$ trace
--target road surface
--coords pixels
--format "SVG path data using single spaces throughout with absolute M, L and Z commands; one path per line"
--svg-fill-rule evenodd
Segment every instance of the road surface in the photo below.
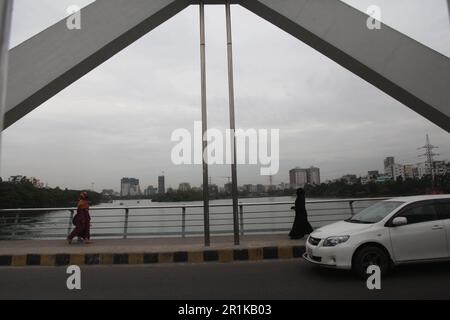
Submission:
M 302 260 L 278 260 L 276 261 L 195 264 L 148 265 L 140 266 L 97 266 L 81 267 L 81 291 L 69 291 L 66 286 L 67 275 L 65 267 L 50 267 L 0 268 L 0 299 L 174 299 L 178 300 L 207 299 L 391 299 L 397 298 L 408 299 L 450 299 L 450 263 L 410 266 L 398 268 L 382 281 L 382 289 L 378 291 L 367 290 L 366 283 L 349 272 L 336 270 L 322 269 L 311 266 Z

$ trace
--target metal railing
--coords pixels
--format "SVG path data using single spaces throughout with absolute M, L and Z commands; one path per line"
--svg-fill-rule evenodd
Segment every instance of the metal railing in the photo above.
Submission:
M 160 237 L 182 237 L 198 235 L 203 235 L 203 205 L 171 205 L 169 206 L 127 206 L 105 207 L 91 207 L 92 226 L 91 231 L 92 237 L 99 238 Z M 72 221 L 77 208 L 34 208 L 32 209 L 0 209 L 0 240 L 48 238 L 66 238 L 73 228 Z M 291 208 L 294 202 L 265 202 L 239 203 L 239 219 L 240 235 L 251 234 L 264 234 L 285 233 L 290 230 L 295 214 Z M 315 227 L 346 219 L 375 202 L 387 199 L 385 198 L 358 198 L 354 199 L 324 200 L 307 201 L 307 209 L 310 223 Z M 211 234 L 222 235 L 228 235 L 233 234 L 232 204 L 211 204 L 210 222 Z

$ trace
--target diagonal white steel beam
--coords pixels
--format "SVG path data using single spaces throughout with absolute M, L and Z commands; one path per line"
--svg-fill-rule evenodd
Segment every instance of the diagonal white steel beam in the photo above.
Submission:
M 4 123 L 5 128 L 11 125 L 44 102 L 129 45 L 188 6 L 192 1 L 186 0 L 98 0 L 81 10 L 81 30 L 68 30 L 66 19 L 62 20 L 39 34 L 10 50 L 9 73 L 7 89 L 7 98 Z
M 449 16 L 450 14 L 450 0 L 447 0 L 447 4 L 449 12 Z
M 385 25 L 379 30 L 368 30 L 367 25 L 367 15 L 337 0 L 237 0 L 231 2 L 238 3 L 299 39 L 391 96 L 450 133 L 450 91 L 447 87 L 450 82 L 450 62 L 448 58 Z M 194 0 L 99 0 L 82 10 L 82 29 L 78 31 L 67 30 L 65 19 L 10 51 L 10 60 L 5 123 L 6 128 L 48 99 L 145 34 L 189 5 L 199 3 Z M 206 4 L 225 4 L 225 0 L 205 0 Z
M 8 68 L 8 51 L 10 35 L 11 21 L 13 4 L 12 0 L 0 0 L 0 136 L 1 134 L 1 129 L 3 126 L 3 117 L 4 107 L 6 100 L 7 74 Z
M 294 36 L 396 99 L 450 133 L 450 59 L 383 24 L 380 30 L 370 30 L 367 26 L 367 15 L 338 0 L 241 0 L 240 4 L 248 9 Z

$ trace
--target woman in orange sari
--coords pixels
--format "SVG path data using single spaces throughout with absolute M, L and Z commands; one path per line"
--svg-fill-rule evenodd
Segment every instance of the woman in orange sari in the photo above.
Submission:
M 75 229 L 71 232 L 67 239 L 67 243 L 71 244 L 74 237 L 81 238 L 86 243 L 90 243 L 90 218 L 89 209 L 88 196 L 86 192 L 82 192 L 80 195 L 79 201 L 77 205 L 77 213 L 73 219 L 73 224 L 75 225 Z

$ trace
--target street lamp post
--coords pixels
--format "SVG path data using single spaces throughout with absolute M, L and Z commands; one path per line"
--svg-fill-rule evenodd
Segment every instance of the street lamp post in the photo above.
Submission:
M 208 165 L 205 158 L 207 155 L 207 142 L 206 138 L 207 128 L 207 111 L 206 88 L 206 59 L 205 36 L 205 8 L 204 1 L 200 0 L 200 45 L 201 67 L 201 94 L 202 116 L 202 155 L 203 177 L 203 197 L 204 219 L 204 240 L 205 246 L 210 246 L 209 203 L 209 184 Z
M 236 140 L 235 135 L 235 108 L 234 85 L 233 62 L 232 40 L 231 19 L 231 8 L 230 1 L 227 0 L 226 5 L 226 18 L 227 40 L 228 73 L 229 87 L 229 106 L 230 122 L 231 142 L 232 146 L 231 150 L 232 154 L 231 160 L 232 162 L 231 167 L 233 212 L 233 224 L 234 238 L 235 246 L 240 244 L 238 206 L 238 195 L 237 172 Z

